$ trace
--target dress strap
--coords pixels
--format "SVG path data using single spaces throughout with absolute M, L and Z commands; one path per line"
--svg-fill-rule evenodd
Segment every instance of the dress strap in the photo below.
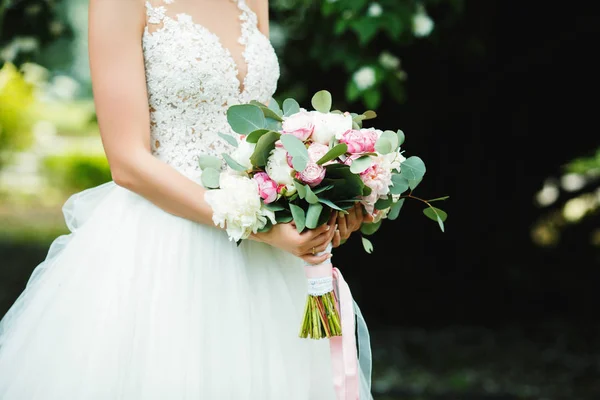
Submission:
M 146 0 L 145 4 L 146 10 L 147 22 L 150 24 L 161 24 L 166 15 L 166 5 L 172 4 L 175 0 L 159 0 L 161 5 L 154 6 L 150 0 Z

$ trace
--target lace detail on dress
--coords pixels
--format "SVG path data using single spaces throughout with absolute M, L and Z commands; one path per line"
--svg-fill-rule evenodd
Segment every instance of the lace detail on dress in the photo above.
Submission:
M 226 110 L 231 105 L 256 100 L 267 103 L 275 91 L 279 74 L 279 67 L 275 53 L 268 39 L 258 30 L 256 14 L 241 0 L 231 0 L 238 4 L 241 32 L 238 42 L 244 46 L 242 57 L 248 67 L 241 86 L 238 76 L 238 66 L 229 50 L 222 44 L 218 36 L 200 24 L 196 23 L 188 13 L 180 13 L 170 16 L 165 5 L 153 6 L 150 1 L 146 2 L 148 24 L 163 24 L 153 31 L 146 26 L 142 41 L 145 61 L 148 96 L 150 108 L 152 153 L 192 178 L 200 176 L 196 158 L 202 153 L 216 155 L 232 151 L 232 146 L 218 136 L 219 132 L 237 135 L 231 131 L 226 118 Z M 163 4 L 172 4 L 175 0 L 163 0 Z

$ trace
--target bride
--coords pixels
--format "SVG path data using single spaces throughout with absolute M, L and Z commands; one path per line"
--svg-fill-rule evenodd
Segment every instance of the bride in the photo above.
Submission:
M 217 155 L 232 149 L 217 133 L 231 132 L 226 120 L 226 107 L 255 99 L 267 103 L 275 90 L 280 68 L 268 38 L 268 0 L 106 0 L 91 0 L 89 15 L 89 55 L 95 103 L 103 143 L 111 168 L 113 181 L 71 196 L 62 210 L 71 233 L 54 240 L 46 259 L 34 270 L 27 287 L 0 323 L 0 400 L 166 400 L 193 399 L 218 400 L 326 400 L 335 398 L 328 342 L 298 338 L 298 330 L 306 296 L 303 262 L 321 263 L 331 254 L 317 255 L 333 240 L 335 246 L 360 227 L 363 216 L 359 208 L 314 230 L 299 234 L 291 224 L 277 224 L 270 232 L 257 234 L 237 247 L 213 222 L 200 180 L 196 157 L 202 153 Z M 364 384 L 360 399 L 372 398 Z

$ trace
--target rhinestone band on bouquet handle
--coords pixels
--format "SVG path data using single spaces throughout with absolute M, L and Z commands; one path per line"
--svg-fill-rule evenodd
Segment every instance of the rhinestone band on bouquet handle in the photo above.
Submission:
M 361 225 L 362 243 L 368 253 L 373 251 L 373 244 L 365 237 L 376 232 L 384 219 L 393 220 L 397 218 L 406 198 L 421 201 L 426 207 L 423 214 L 438 223 L 442 232 L 447 214 L 431 203 L 449 198 L 447 196 L 426 200 L 413 195 L 413 191 L 421 182 L 426 170 L 424 162 L 417 156 L 405 157 L 401 147 L 405 138 L 403 131 L 363 128 L 363 121 L 377 117 L 373 110 L 361 114 L 332 110 L 332 95 L 326 89 L 318 92 L 311 99 L 312 111 L 301 108 L 296 100 L 288 98 L 280 105 L 272 98 L 268 105 L 256 101 L 228 107 L 227 118 L 232 131 L 240 135 L 237 137 L 221 133 L 220 136 L 235 148 L 230 154 L 223 153 L 222 158 L 200 154 L 198 161 L 202 171 L 201 180 L 206 189 L 205 199 L 213 207 L 213 221 L 217 226 L 225 227 L 229 238 L 239 244 L 253 233 L 268 231 L 274 224 L 293 222 L 299 233 L 307 229 L 314 229 L 327 222 L 333 213 L 347 213 L 356 203 L 362 204 L 364 212 L 373 216 L 373 222 Z M 361 363 L 361 369 L 370 371 L 370 360 L 363 369 L 362 354 L 370 353 L 370 348 L 363 349 L 365 341 L 358 338 L 361 360 L 357 360 L 355 316 L 361 324 L 365 322 L 340 271 L 331 264 L 331 259 L 319 265 L 306 265 L 307 299 L 299 336 L 314 339 L 330 338 L 334 379 L 338 399 L 358 399 L 358 362 Z M 366 327 L 358 326 L 358 331 L 366 332 Z M 324 251 L 331 252 L 331 245 Z

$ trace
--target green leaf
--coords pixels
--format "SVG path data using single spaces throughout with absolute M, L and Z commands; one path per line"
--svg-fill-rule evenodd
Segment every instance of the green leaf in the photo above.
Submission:
M 270 203 L 262 205 L 265 206 L 263 207 L 271 211 L 275 211 L 274 212 L 286 210 L 286 209 L 283 205 L 276 203 Z
M 207 168 L 202 171 L 201 178 L 202 183 L 205 188 L 214 189 L 219 188 L 220 175 L 219 171 L 213 168 Z
M 201 170 L 207 169 L 208 168 L 212 168 L 218 170 L 220 170 L 222 166 L 222 160 L 219 158 L 215 156 L 204 154 L 202 154 L 198 156 L 198 164 Z
M 284 100 L 283 105 L 283 112 L 285 116 L 289 116 L 297 113 L 300 111 L 300 107 L 297 101 L 291 98 L 289 98 Z
M 361 93 L 353 79 L 351 79 L 347 82 L 345 94 L 348 101 L 353 102 L 359 98 Z
M 218 135 L 226 141 L 231 145 L 237 148 L 238 144 L 237 140 L 233 136 L 225 134 L 219 132 Z
M 358 35 L 360 44 L 364 46 L 372 40 L 377 33 L 379 26 L 371 17 L 365 17 L 355 21 L 351 25 L 352 28 L 356 33 Z
M 275 148 L 275 142 L 279 139 L 280 135 L 279 133 L 273 131 L 269 131 L 261 136 L 258 140 L 256 146 L 252 155 L 250 159 L 253 166 L 259 166 L 257 167 L 265 166 L 271 151 Z
M 327 196 L 330 200 L 335 201 L 355 198 L 362 195 L 364 186 L 365 186 L 359 175 L 352 173 L 349 166 L 343 164 L 334 163 L 325 166 L 326 172 L 326 176 L 322 183 L 324 185 L 335 185 L 328 193 Z
M 397 134 L 398 140 L 398 146 L 400 146 L 404 143 L 405 139 L 405 135 L 403 131 L 402 130 L 398 130 L 396 134 Z
M 326 90 L 321 90 L 314 95 L 311 100 L 311 103 L 314 109 L 318 111 L 323 113 L 327 113 L 331 110 L 332 102 L 332 98 L 331 93 Z
M 408 180 L 417 180 L 422 178 L 426 172 L 426 168 L 424 162 L 419 157 L 415 156 L 411 156 L 401 163 L 401 175 Z
M 363 223 L 361 226 L 360 230 L 362 234 L 367 235 L 371 235 L 375 233 L 380 227 L 381 226 L 382 220 L 379 221 L 375 223 Z
M 229 166 L 231 168 L 234 170 L 242 172 L 247 171 L 246 167 L 240 164 L 235 160 L 228 154 L 226 153 L 222 153 L 222 156 Z
M 415 189 L 422 180 L 422 177 L 416 180 L 410 180 L 408 181 L 410 189 L 413 190 Z
M 363 236 L 364 237 L 361 237 L 362 244 L 365 250 L 368 254 L 370 254 L 374 251 L 372 243 L 368 240 L 368 239 Z
M 344 143 L 340 143 L 335 146 L 328 151 L 325 155 L 316 162 L 319 166 L 329 161 L 333 160 L 342 155 L 347 153 L 347 145 Z
M 401 209 L 404 203 L 405 199 L 403 198 L 397 201 L 397 202 L 392 204 L 389 212 L 387 216 L 387 219 L 392 220 L 394 220 L 398 218 Z
M 345 210 L 335 204 L 331 201 L 327 199 L 322 198 L 318 198 L 319 202 L 324 204 L 328 206 L 333 209 L 340 211 L 344 211 Z
M 279 117 L 283 116 L 283 112 L 278 103 L 272 96 L 268 104 L 268 108 L 275 112 Z
M 250 133 L 247 137 L 246 135 L 245 141 L 249 143 L 257 143 L 261 136 L 265 134 L 270 131 L 267 129 L 260 129 Z
M 305 223 L 307 228 L 312 229 L 316 228 L 318 225 L 319 218 L 323 207 L 319 202 L 312 204 L 309 205 L 308 210 L 306 216 L 306 223 Z
M 359 174 L 366 170 L 367 169 L 372 166 L 372 161 L 370 157 L 368 156 L 362 156 L 354 160 L 350 166 L 350 171 L 355 174 Z
M 305 198 L 308 203 L 313 204 L 317 204 L 319 200 L 315 193 L 312 191 L 309 185 L 307 185 L 305 186 L 306 192 Z
M 296 205 L 292 203 L 290 203 L 290 210 L 298 232 L 302 232 L 304 230 L 306 222 L 306 218 L 304 210 L 299 206 Z
M 290 212 L 283 212 L 279 213 L 276 213 L 276 214 L 275 218 L 277 223 L 288 223 L 292 221 L 294 219 L 293 218 Z
M 284 147 L 287 151 L 292 157 L 292 163 L 296 171 L 301 172 L 305 169 L 309 161 L 308 151 L 307 150 L 304 143 L 299 139 L 293 135 L 289 134 L 281 135 L 281 141 Z
M 249 103 L 260 108 L 265 118 L 270 118 L 277 121 L 282 121 L 282 118 L 278 115 L 276 111 L 273 110 L 264 104 L 258 101 L 254 100 L 253 100 Z
M 363 189 L 362 195 L 365 196 L 369 196 L 371 194 L 372 190 L 369 186 L 365 185 Z
M 381 198 L 377 200 L 374 206 L 376 210 L 383 210 L 389 208 L 392 204 L 393 199 L 391 198 L 393 197 L 389 196 L 386 198 Z
M 395 195 L 399 195 L 403 193 L 407 190 L 409 189 L 409 181 L 400 174 L 392 174 L 392 178 L 391 179 L 393 184 L 394 185 L 390 187 L 390 192 Z
M 269 130 L 278 132 L 281 131 L 282 125 L 282 123 L 278 121 L 271 118 L 266 118 L 265 121 L 265 128 Z
M 257 106 L 249 104 L 242 104 L 240 105 L 234 105 L 229 107 L 227 111 L 227 119 L 232 129 L 237 133 L 246 135 L 258 129 L 261 129 L 265 127 L 265 118 L 262 110 Z
M 444 211 L 440 209 L 435 207 L 429 206 L 429 207 L 423 210 L 423 212 L 426 216 L 434 221 L 438 222 L 438 224 L 442 232 L 444 232 L 444 221 L 445 221 L 447 217 L 447 213 Z
M 392 131 L 386 130 L 382 134 L 375 144 L 375 148 L 379 153 L 384 154 L 388 154 L 393 152 L 397 150 L 398 146 L 398 137 L 396 133 Z
M 314 195 L 315 194 L 318 194 L 326 191 L 334 187 L 333 185 L 325 185 L 327 186 L 323 186 L 316 188 L 318 189 L 313 190 Z
M 362 114 L 364 118 L 363 118 L 364 120 L 373 119 L 377 117 L 377 116 L 376 112 L 371 110 L 367 110 Z
M 264 227 L 258 229 L 257 232 L 266 232 L 270 230 L 273 226 L 272 222 L 269 220 L 268 219 Z
M 442 197 L 436 198 L 429 200 L 427 200 L 429 203 L 437 201 L 442 201 L 446 200 L 451 196 L 444 196 Z
M 381 94 L 379 90 L 377 88 L 373 87 L 363 93 L 363 99 L 367 107 L 372 108 L 378 108 L 380 104 L 381 100 Z
M 294 185 L 297 191 L 297 193 L 300 198 L 300 199 L 304 199 L 306 196 L 306 186 L 299 181 L 295 180 Z

